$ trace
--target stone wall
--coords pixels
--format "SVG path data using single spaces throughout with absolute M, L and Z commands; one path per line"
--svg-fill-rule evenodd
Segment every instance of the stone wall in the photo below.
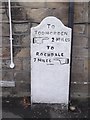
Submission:
M 2 23 L 2 35 L 0 32 L 0 43 L 1 41 L 2 39 L 2 45 L 0 44 L 0 50 L 2 50 L 2 52 L 0 52 L 0 63 L 2 59 L 2 70 L 0 73 L 2 72 L 2 80 L 12 81 L 12 80 L 16 82 L 16 86 L 14 87 L 5 88 L 7 87 L 2 88 L 3 94 L 3 96 L 19 97 L 22 96 L 30 96 L 30 80 L 31 82 L 30 75 L 30 28 L 34 26 L 37 26 L 42 20 L 44 18 L 48 16 L 54 16 L 58 18 L 67 26 L 68 24 L 68 13 L 69 3 L 57 2 L 39 2 L 35 3 L 29 2 L 31 3 L 21 2 L 14 2 L 11 4 L 12 8 L 12 15 L 13 33 L 13 37 L 14 39 L 13 42 L 14 56 L 15 68 L 11 70 L 9 66 L 10 62 L 10 48 L 9 31 L 8 10 L 8 4 L 3 2 L 0 6 L 0 15 L 2 15 L 2 21 L 0 21 L 0 26 Z M 88 96 L 88 86 L 89 82 L 88 81 L 88 28 L 89 24 L 88 23 L 88 9 L 90 5 L 90 4 L 83 2 L 85 3 L 81 3 L 77 2 L 79 3 L 73 3 L 75 4 L 74 11 L 74 24 L 72 54 L 72 61 L 71 82 L 71 97 L 80 98 L 87 98 Z

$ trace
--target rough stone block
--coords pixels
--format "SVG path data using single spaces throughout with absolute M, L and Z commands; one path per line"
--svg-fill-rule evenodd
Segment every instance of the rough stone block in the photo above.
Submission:
M 0 37 L 0 47 L 2 47 L 2 37 Z
M 0 69 L 0 80 L 2 80 L 2 69 Z M 1 68 L 1 67 L 0 66 L 0 68 Z
M 90 84 L 90 67 L 88 70 L 88 81 Z M 88 68 L 90 65 L 90 63 L 89 65 Z
M 22 92 L 22 93 L 25 92 L 30 92 L 30 84 L 25 82 L 23 83 L 19 82 L 21 81 L 16 81 L 16 85 L 17 87 L 16 91 L 18 94 Z
M 19 1 L 17 0 L 14 1 L 14 0 L 11 2 L 11 6 L 12 8 L 15 7 L 20 7 Z
M 73 29 L 74 34 L 85 34 L 85 28 L 86 28 L 85 24 L 79 25 L 81 24 L 77 24 L 75 25 L 74 26 L 74 31 Z
M 28 71 L 30 71 L 30 58 L 26 58 L 28 59 L 23 59 L 23 70 Z
M 79 100 L 84 100 L 89 98 L 87 97 L 90 97 L 88 94 L 89 93 L 85 93 L 79 92 L 81 93 L 76 92 L 72 92 L 74 93 L 71 93 L 71 98 Z
M 90 1 L 88 4 L 88 22 L 90 22 Z
M 24 23 L 26 24 L 14 24 L 13 31 L 15 33 L 19 33 L 17 34 L 21 33 L 24 33 L 29 32 L 29 28 L 28 24 Z
M 0 6 L 1 8 L 2 4 L 1 0 L 0 1 Z
M 90 25 L 88 25 L 88 36 L 90 40 L 90 34 L 89 33 L 90 29 Z M 90 47 L 90 46 L 89 45 L 89 47 Z
M 2 37 L 2 47 L 9 46 L 10 44 L 10 38 L 8 37 Z
M 45 2 L 47 0 L 19 0 L 20 3 L 21 2 L 31 2 L 29 3 L 34 2 L 32 3 L 37 2 Z M 18 1 L 18 0 L 17 0 L 17 1 Z
M 3 47 L 2 50 L 2 57 L 5 58 L 10 58 L 10 47 Z
M 50 16 L 54 16 L 60 19 L 61 21 L 62 19 L 62 22 L 66 24 L 67 20 L 67 8 L 63 9 L 64 8 L 54 9 L 45 8 L 37 9 L 30 9 L 26 8 L 27 14 L 27 18 L 31 20 L 33 22 L 39 23 L 46 17 Z M 61 11 L 61 12 L 60 13 L 60 11 Z M 63 13 L 63 14 L 62 15 L 62 13 Z
M 46 0 L 46 2 L 68 2 L 68 0 Z
M 2 22 L 2 14 L 0 14 L 0 22 Z
M 85 2 L 80 3 L 82 4 L 75 4 L 74 9 L 74 22 L 78 23 L 87 22 L 88 22 L 88 4 Z
M 30 35 L 14 35 L 13 38 L 13 45 L 19 47 L 29 47 L 30 45 Z
M 4 21 L 9 22 L 9 21 L 8 17 L 6 13 L 4 13 L 3 15 L 2 13 L 2 17 L 3 23 Z
M 2 87 L 2 95 L 3 97 L 12 96 L 10 94 L 12 90 L 12 88 L 7 88 L 3 87 L 5 88 Z
M 88 38 L 87 37 L 74 35 L 73 38 L 73 46 L 83 47 L 84 48 L 88 48 Z
M 4 14 L 5 13 L 5 9 L 1 9 L 0 7 L 0 14 Z
M 87 94 L 88 96 L 88 85 L 86 84 L 72 84 L 71 87 L 71 93 L 78 93 L 79 96 L 83 94 L 79 94 L 82 93 L 84 94 L 82 95 Z
M 12 56 L 16 57 L 18 53 L 20 53 L 22 48 L 18 46 L 14 46 L 13 49 L 14 47 L 13 52 L 14 55 Z
M 0 58 L 2 58 L 2 48 L 0 48 Z
M 39 25 L 38 23 L 33 23 L 32 21 L 31 27 L 35 27 Z
M 77 82 L 75 83 L 82 82 L 80 83 L 87 82 L 88 82 L 88 77 L 84 72 L 82 73 L 78 71 L 79 72 L 74 73 L 76 72 L 72 72 L 71 75 L 71 82 Z
M 2 35 L 2 24 L 0 24 L 0 38 Z
M 2 36 L 9 36 L 9 24 L 5 23 L 2 23 Z
M 30 47 L 30 35 L 26 35 L 28 36 L 22 36 L 21 39 L 21 44 L 22 46 L 26 46 Z
M 64 7 L 61 7 L 57 9 L 53 9 L 52 11 L 52 15 L 58 18 L 62 21 L 63 24 L 67 25 L 68 23 L 68 6 Z M 63 14 L 62 15 L 62 13 L 63 13 Z
M 0 14 L 2 14 L 2 12 L 3 12 L 1 8 L 0 9 Z
M 2 80 L 6 81 L 10 81 L 14 80 L 13 75 L 13 71 L 12 70 L 8 71 L 9 70 L 4 71 L 3 69 L 2 74 Z
M 57 1 L 53 2 L 46 2 L 46 7 L 49 8 L 63 8 L 64 9 L 69 6 L 68 3 L 69 2 L 62 2 L 64 1 L 60 2 L 55 2 Z M 59 12 L 61 12 L 60 10 Z
M 28 48 L 22 48 L 20 52 L 19 51 L 15 57 L 17 58 L 22 57 L 29 57 L 30 55 L 29 51 L 31 50 Z
M 90 82 L 88 85 L 88 95 L 90 98 Z
M 10 70 L 10 59 L 2 59 L 2 69 L 5 70 Z
M 21 41 L 20 36 L 16 35 L 14 35 L 13 38 L 13 45 L 16 46 L 20 46 L 21 45 Z
M 2 60 L 0 56 L 0 70 L 2 70 Z M 3 72 L 0 72 L 0 77 L 2 73 Z
M 24 8 L 22 7 L 13 7 L 12 10 L 12 20 L 26 20 L 26 12 Z
M 72 54 L 73 57 L 76 58 L 74 57 L 83 58 L 88 57 L 88 50 L 81 47 L 73 47 Z
M 14 70 L 20 70 L 18 71 L 22 70 L 22 60 L 20 59 L 14 59 L 14 62 L 15 66 Z
M 73 59 L 72 64 L 72 72 L 75 73 L 82 73 L 83 75 L 84 71 L 84 60 L 82 59 Z
M 19 81 L 21 83 L 25 83 L 23 82 L 28 83 L 29 82 L 30 84 L 30 71 L 20 71 L 22 72 L 18 71 L 20 72 L 15 71 L 14 73 L 14 77 L 15 81 Z
M 36 1 L 34 2 L 20 2 L 19 4 L 25 8 L 25 7 L 34 8 L 41 8 L 45 7 L 45 4 L 47 3 L 43 2 L 39 2 L 41 1 L 37 2 Z
M 34 22 L 38 23 L 36 22 L 40 23 L 42 20 L 43 19 L 49 15 L 51 14 L 52 10 L 51 10 L 47 8 L 34 9 L 26 8 L 27 14 L 27 19 L 29 19 L 33 22 Z
M 3 0 L 3 2 L 1 2 L 1 5 L 0 5 L 2 8 L 5 8 L 5 4 L 7 5 L 7 1 L 6 0 Z M 1 0 L 2 1 L 2 0 Z
M 84 60 L 84 70 L 85 74 L 87 74 L 88 77 L 88 67 L 90 63 L 90 61 L 88 59 L 88 58 Z
M 89 67 L 90 69 L 90 58 L 88 58 L 88 68 L 90 71 Z
M 88 50 L 88 57 L 90 60 L 90 47 Z
M 85 30 L 85 34 L 87 38 L 89 36 L 89 32 L 88 28 L 89 24 L 86 24 Z

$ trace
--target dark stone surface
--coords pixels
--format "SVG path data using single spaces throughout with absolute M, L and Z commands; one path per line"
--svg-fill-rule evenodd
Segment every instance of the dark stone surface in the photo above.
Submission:
M 29 102 L 30 98 L 25 98 L 27 99 L 28 99 L 28 105 L 26 106 L 24 105 L 23 100 L 24 98 L 13 98 L 13 99 L 8 97 L 6 98 L 1 99 L 3 100 L 2 105 L 2 114 L 3 118 L 23 118 L 21 119 L 30 118 L 51 118 L 49 119 L 54 118 L 70 118 L 68 119 L 77 118 L 86 118 L 90 117 L 88 115 L 89 106 L 88 105 L 88 101 L 84 100 L 80 101 L 74 100 L 72 101 L 71 105 L 75 107 L 75 110 L 73 111 L 68 110 L 68 111 L 63 108 L 60 107 L 60 105 L 54 104 L 53 105 L 49 104 L 33 104 L 31 108 L 31 106 Z

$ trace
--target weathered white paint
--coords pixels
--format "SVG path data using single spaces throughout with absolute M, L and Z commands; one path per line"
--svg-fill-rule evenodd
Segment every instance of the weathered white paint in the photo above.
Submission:
M 46 18 L 40 23 L 40 25 L 31 28 L 31 102 L 34 103 L 61 103 L 68 104 L 69 89 L 69 85 L 70 67 L 70 60 L 71 42 L 71 28 L 69 28 L 63 25 L 61 21 L 55 17 L 51 16 Z M 50 55 L 48 54 L 49 52 L 50 54 Z

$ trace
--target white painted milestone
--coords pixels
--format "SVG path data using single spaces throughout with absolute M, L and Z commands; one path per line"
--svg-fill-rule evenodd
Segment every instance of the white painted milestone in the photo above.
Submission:
M 70 63 L 71 45 L 71 28 L 69 28 L 63 25 L 63 23 L 58 19 L 56 17 L 50 16 L 51 17 L 46 17 L 38 26 L 34 27 L 31 28 L 31 102 L 34 103 L 59 103 L 66 104 L 67 106 L 69 99 L 69 88 L 70 70 Z

